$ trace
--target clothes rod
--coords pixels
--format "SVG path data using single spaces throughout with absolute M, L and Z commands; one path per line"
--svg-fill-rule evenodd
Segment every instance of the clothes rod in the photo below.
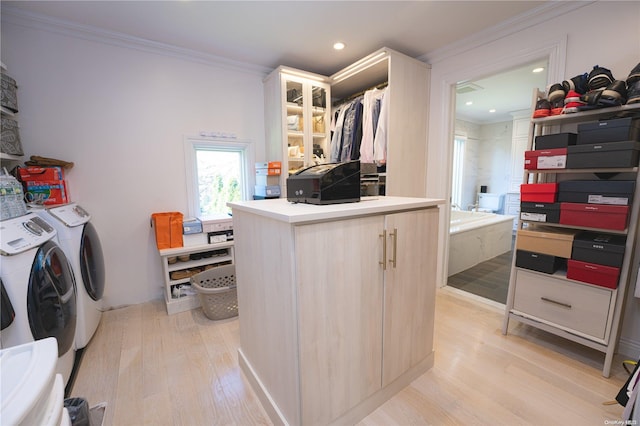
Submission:
M 388 86 L 388 82 L 383 82 L 367 89 L 360 91 L 340 100 L 333 102 L 333 106 L 335 107 L 342 104 L 350 101 L 360 96 L 364 95 L 367 91 L 377 89 L 379 90 Z

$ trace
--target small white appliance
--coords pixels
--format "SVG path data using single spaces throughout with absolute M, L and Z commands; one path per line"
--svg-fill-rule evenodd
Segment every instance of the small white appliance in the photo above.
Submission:
M 63 380 L 60 374 L 55 374 L 58 348 L 56 340 L 51 337 L 0 350 L 0 425 L 22 425 L 67 426 L 72 424 L 67 410 L 64 406 L 64 389 Z
M 0 331 L 0 347 L 4 349 L 51 337 L 56 338 L 58 359 L 55 370 L 61 374 L 65 386 L 68 381 L 74 365 L 75 355 L 74 339 L 76 324 L 76 303 L 75 284 L 72 270 L 64 253 L 55 241 L 56 230 L 39 216 L 29 213 L 25 215 L 0 222 L 0 277 L 15 314 L 12 322 L 5 328 Z
M 497 213 L 501 211 L 503 203 L 504 196 L 503 194 L 489 193 L 478 193 L 478 211 L 483 212 L 490 212 Z
M 87 345 L 93 336 L 101 320 L 103 307 L 103 297 L 105 286 L 105 269 L 102 249 L 99 237 L 94 227 L 90 221 L 91 217 L 78 203 L 70 203 L 64 205 L 46 208 L 31 207 L 31 211 L 39 216 L 56 229 L 58 242 L 68 259 L 74 272 L 76 283 L 78 320 L 76 326 L 75 343 L 76 349 L 82 349 Z

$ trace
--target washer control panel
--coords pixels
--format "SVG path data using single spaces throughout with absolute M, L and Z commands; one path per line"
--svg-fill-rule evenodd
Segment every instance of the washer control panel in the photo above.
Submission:
M 71 203 L 65 205 L 53 207 L 46 209 L 49 213 L 68 227 L 73 227 L 80 226 L 88 222 L 91 218 L 88 212 L 76 203 Z
M 29 213 L 26 215 L 10 219 L 0 222 L 0 231 L 2 235 L 0 242 L 0 251 L 2 255 L 14 255 L 38 246 L 51 239 L 56 235 L 55 229 L 45 221 L 33 213 Z

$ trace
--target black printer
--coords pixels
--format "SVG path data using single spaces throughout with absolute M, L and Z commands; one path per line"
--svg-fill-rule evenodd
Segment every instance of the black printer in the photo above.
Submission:
M 331 204 L 355 202 L 360 201 L 360 161 L 351 161 L 349 162 L 321 164 L 304 168 L 287 178 L 287 200 L 294 203 L 323 204 Z

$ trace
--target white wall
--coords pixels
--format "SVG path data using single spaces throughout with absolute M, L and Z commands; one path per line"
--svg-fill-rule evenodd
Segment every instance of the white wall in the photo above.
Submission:
M 640 61 L 640 2 L 603 1 L 591 3 L 568 3 L 559 6 L 578 8 L 560 16 L 534 16 L 520 23 L 518 32 L 504 28 L 494 37 L 487 35 L 485 40 L 480 36 L 445 52 L 438 52 L 423 59 L 432 64 L 429 131 L 428 135 L 427 196 L 437 198 L 448 197 L 450 185 L 450 150 L 445 141 L 450 139 L 454 122 L 452 116 L 454 106 L 451 85 L 464 80 L 470 80 L 506 69 L 546 55 L 552 55 L 549 74 L 554 83 L 591 70 L 596 64 L 610 69 L 616 78 L 625 80 L 631 69 Z M 640 299 L 631 297 L 628 301 L 621 336 L 621 351 L 640 357 Z M 615 17 L 615 30 L 601 31 L 604 17 Z M 448 217 L 442 221 L 441 237 L 445 239 Z M 439 254 L 439 259 L 446 259 L 446 243 Z M 445 271 L 440 271 L 441 284 L 446 282 Z
M 511 167 L 512 122 L 500 122 L 481 126 L 481 144 L 480 156 L 478 160 L 479 168 L 477 187 L 479 191 L 480 185 L 486 185 L 489 193 L 506 194 L 507 190 L 508 192 Z
M 188 212 L 183 147 L 183 135 L 197 135 L 201 131 L 220 131 L 236 133 L 238 138 L 254 141 L 256 158 L 264 154 L 264 116 L 262 75 L 192 62 L 146 51 L 95 42 L 6 22 L 2 17 L 2 61 L 18 82 L 19 120 L 25 156 L 38 155 L 73 161 L 75 165 L 67 174 L 71 197 L 89 211 L 101 238 L 107 270 L 107 285 L 104 299 L 107 307 L 135 304 L 162 297 L 162 270 L 149 221 L 151 213 L 165 211 Z

